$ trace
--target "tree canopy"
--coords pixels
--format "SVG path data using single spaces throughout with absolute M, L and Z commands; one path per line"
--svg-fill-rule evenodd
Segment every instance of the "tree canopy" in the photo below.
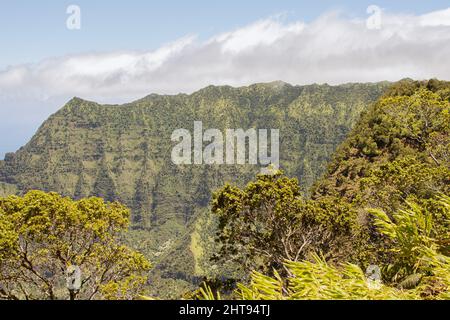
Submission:
M 120 237 L 127 230 L 129 223 L 129 210 L 118 202 L 108 203 L 98 197 L 74 201 L 54 193 L 47 193 L 40 191 L 31 191 L 22 197 L 16 196 L 0 199 L 0 297 L 7 299 L 131 299 L 141 292 L 146 281 L 150 264 L 143 255 L 121 244 Z M 80 268 L 79 287 L 72 288 L 67 284 L 68 278 L 75 268 Z
M 337 198 L 329 197 L 316 201 L 304 200 L 297 179 L 290 179 L 280 171 L 273 175 L 260 175 L 243 189 L 227 185 L 213 195 L 212 212 L 219 216 L 219 235 L 218 239 L 222 245 L 217 258 L 222 259 L 233 259 L 246 268 L 256 268 L 270 270 L 274 268 L 280 270 L 283 265 L 284 260 L 297 261 L 304 259 L 312 252 L 321 251 L 326 253 L 328 257 L 336 259 L 344 254 L 348 254 L 352 250 L 348 246 L 356 232 L 355 213 L 348 204 Z

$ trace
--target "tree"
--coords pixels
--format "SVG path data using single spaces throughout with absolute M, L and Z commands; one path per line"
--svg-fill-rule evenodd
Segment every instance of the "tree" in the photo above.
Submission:
M 450 262 L 449 247 L 450 213 L 450 196 L 441 196 L 432 210 L 415 204 L 409 204 L 408 208 L 395 212 L 393 219 L 379 209 L 370 211 L 375 215 L 375 224 L 381 234 L 393 241 L 394 264 L 382 268 L 383 272 L 396 273 L 395 279 L 384 279 L 384 283 L 368 278 L 359 266 L 349 263 L 342 263 L 338 265 L 331 265 L 318 255 L 314 255 L 312 261 L 285 261 L 285 265 L 289 272 L 290 276 L 286 278 L 281 276 L 277 273 L 272 277 L 256 272 L 251 273 L 251 280 L 247 285 L 239 284 L 236 292 L 237 298 L 247 300 L 304 299 L 437 299 L 450 299 Z
M 150 264 L 145 257 L 120 243 L 121 234 L 128 229 L 129 217 L 129 210 L 119 203 L 105 203 L 101 198 L 91 198 L 74 201 L 54 193 L 47 193 L 40 191 L 31 191 L 23 197 L 11 196 L 0 200 L 0 229 L 2 236 L 0 242 L 0 298 L 7 299 L 131 299 L 140 293 L 147 279 L 147 273 L 150 268 Z M 70 273 L 79 268 L 81 272 L 79 279 L 79 288 L 66 285 Z
M 292 261 L 298 261 L 306 258 L 310 252 L 322 251 L 329 259 L 336 258 L 340 255 L 348 255 L 352 249 L 350 245 L 356 232 L 355 214 L 349 205 L 336 198 L 329 197 L 316 201 L 307 201 L 302 197 L 297 179 L 289 179 L 280 171 L 273 175 L 258 175 L 256 181 L 249 183 L 243 190 L 227 185 L 213 195 L 212 212 L 219 216 L 219 229 L 218 238 L 221 248 L 216 258 L 221 259 L 231 259 L 240 263 L 247 271 L 255 268 L 268 271 L 275 269 L 283 273 L 288 272 L 283 263 L 286 259 Z

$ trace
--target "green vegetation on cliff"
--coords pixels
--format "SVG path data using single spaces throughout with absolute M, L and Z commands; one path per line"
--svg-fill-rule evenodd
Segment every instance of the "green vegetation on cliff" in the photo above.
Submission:
M 0 161 L 0 181 L 3 194 L 16 193 L 22 194 L 31 189 L 54 191 L 76 199 L 95 195 L 109 201 L 117 200 L 132 209 L 132 229 L 126 241 L 143 252 L 156 265 L 151 283 L 155 294 L 174 297 L 190 289 L 205 276 L 225 272 L 215 270 L 219 266 L 208 267 L 209 260 L 207 252 L 215 248 L 211 240 L 214 234 L 213 222 L 207 213 L 212 192 L 228 182 L 242 186 L 253 178 L 259 169 L 252 165 L 194 166 L 177 166 L 171 163 L 171 135 L 174 129 L 185 128 L 192 132 L 194 121 L 202 121 L 204 129 L 215 128 L 220 130 L 241 128 L 280 129 L 280 143 L 281 167 L 289 176 L 298 177 L 304 192 L 323 174 L 332 155 L 364 111 L 388 89 L 389 83 L 367 84 L 293 86 L 280 82 L 238 88 L 228 87 L 208 87 L 190 95 L 181 94 L 173 96 L 152 95 L 126 105 L 101 105 L 75 98 L 46 121 L 27 145 L 16 152 L 8 154 L 4 161 Z M 210 234 L 199 234 L 206 229 Z
M 393 85 L 380 100 L 363 114 L 361 119 L 337 151 L 326 174 L 314 185 L 309 200 L 302 196 L 297 182 L 280 174 L 269 177 L 260 176 L 243 189 L 227 185 L 215 193 L 212 212 L 219 216 L 219 259 L 239 261 L 251 276 L 249 281 L 244 277 L 237 293 L 240 298 L 253 299 L 449 299 L 450 277 L 450 83 L 433 80 L 421 82 L 406 80 Z M 376 282 L 370 282 L 362 270 L 381 270 Z
M 197 298 L 283 299 L 449 299 L 450 219 L 450 83 L 436 80 L 424 81 L 405 80 L 390 86 L 383 84 L 293 87 L 282 83 L 261 84 L 243 88 L 209 87 L 191 95 L 165 96 L 153 95 L 127 105 L 106 106 L 75 99 L 44 123 L 30 143 L 0 163 L 0 275 L 0 294 L 5 298 L 48 297 L 73 293 L 63 289 L 61 270 L 80 263 L 93 279 L 98 273 L 91 266 L 103 267 L 110 249 L 117 254 L 110 275 L 120 277 L 87 283 L 97 289 L 98 298 L 132 298 L 141 292 L 145 281 L 151 296 Z M 247 165 L 199 166 L 174 166 L 170 160 L 172 131 L 181 128 L 191 129 L 199 119 L 205 128 L 278 128 L 281 132 L 281 170 L 271 175 L 256 175 L 260 167 Z M 132 209 L 132 229 L 126 232 L 128 210 L 121 204 L 88 197 L 92 195 L 122 202 Z M 148 279 L 148 260 L 157 262 Z M 65 196 L 28 189 L 56 190 Z M 22 196 L 1 197 L 10 193 L 26 194 Z M 86 243 L 96 250 L 84 251 Z

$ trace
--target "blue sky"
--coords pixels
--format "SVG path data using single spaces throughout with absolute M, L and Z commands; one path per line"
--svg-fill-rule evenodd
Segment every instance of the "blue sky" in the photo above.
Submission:
M 179 0 L 153 1 L 136 0 L 132 1 L 90 0 L 59 1 L 51 0 L 2 0 L 0 6 L 0 38 L 5 49 L 0 54 L 0 69 L 10 65 L 35 62 L 49 57 L 86 52 L 98 52 L 118 50 L 147 50 L 156 48 L 163 44 L 188 34 L 197 34 L 203 38 L 238 27 L 275 14 L 285 13 L 288 19 L 310 21 L 329 10 L 341 10 L 350 16 L 365 16 L 368 5 L 375 4 L 390 11 L 419 14 L 448 7 L 449 0 L 426 1 L 422 0 L 392 0 L 388 1 L 366 0 L 339 1 L 263 0 L 232 0 L 222 1 L 200 0 L 193 1 Z M 71 4 L 79 5 L 82 11 L 82 29 L 76 32 L 67 30 L 65 26 L 66 8 Z
M 253 83 L 281 80 L 294 84 L 394 81 L 407 77 L 416 79 L 437 78 L 450 80 L 450 2 L 446 0 L 360 0 L 356 1 L 246 0 L 209 1 L 79 0 L 0 0 L 0 159 L 8 152 L 15 151 L 29 140 L 45 119 L 75 96 L 104 103 L 120 103 L 132 101 L 151 93 L 170 94 L 181 92 L 189 93 L 208 85 L 247 85 Z M 81 30 L 67 30 L 67 7 L 74 4 L 81 8 Z M 379 28 L 371 30 L 366 23 L 369 15 L 366 11 L 369 5 L 375 5 L 383 9 Z

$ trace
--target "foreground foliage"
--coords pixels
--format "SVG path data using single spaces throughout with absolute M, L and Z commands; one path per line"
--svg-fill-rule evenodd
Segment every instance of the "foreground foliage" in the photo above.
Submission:
M 127 230 L 129 221 L 129 210 L 118 203 L 105 203 L 101 198 L 91 198 L 74 201 L 54 193 L 46 193 L 39 191 L 31 191 L 23 197 L 11 196 L 0 200 L 0 298 L 7 299 L 131 299 L 140 293 L 147 279 L 147 275 L 150 265 L 143 255 L 121 244 L 120 235 Z M 79 287 L 71 288 L 66 285 L 68 275 L 76 265 L 81 271 Z
M 303 198 L 297 179 L 289 179 L 280 171 L 272 175 L 259 175 L 255 182 L 250 183 L 242 189 L 228 185 L 213 195 L 212 212 L 219 217 L 219 240 L 222 245 L 216 259 L 223 260 L 232 259 L 248 270 L 257 268 L 263 271 L 270 271 L 275 269 L 284 274 L 283 265 L 284 260 L 297 261 L 305 259 L 310 252 L 324 251 L 331 260 L 347 254 L 352 250 L 347 245 L 352 242 L 353 235 L 356 231 L 355 216 L 349 205 L 333 197 L 323 198 L 318 201 L 308 201 Z
M 354 264 L 348 263 L 335 267 L 330 265 L 317 255 L 313 256 L 312 261 L 286 262 L 285 266 L 289 271 L 290 276 L 282 279 L 277 272 L 275 277 L 269 277 L 257 272 L 252 273 L 250 285 L 240 285 L 237 294 L 239 298 L 253 300 L 294 299 L 443 299 L 450 299 L 450 257 L 448 247 L 450 232 L 450 197 L 444 196 L 439 201 L 443 209 L 440 213 L 446 223 L 445 234 L 434 234 L 433 224 L 439 221 L 435 212 L 430 212 L 416 205 L 411 205 L 409 209 L 402 210 L 396 213 L 391 220 L 383 211 L 371 211 L 377 217 L 375 222 L 380 233 L 394 241 L 395 263 L 382 269 L 394 274 L 394 280 L 384 284 L 380 281 L 368 279 L 366 275 L 360 267 Z M 398 277 L 404 280 L 400 282 L 396 281 Z

